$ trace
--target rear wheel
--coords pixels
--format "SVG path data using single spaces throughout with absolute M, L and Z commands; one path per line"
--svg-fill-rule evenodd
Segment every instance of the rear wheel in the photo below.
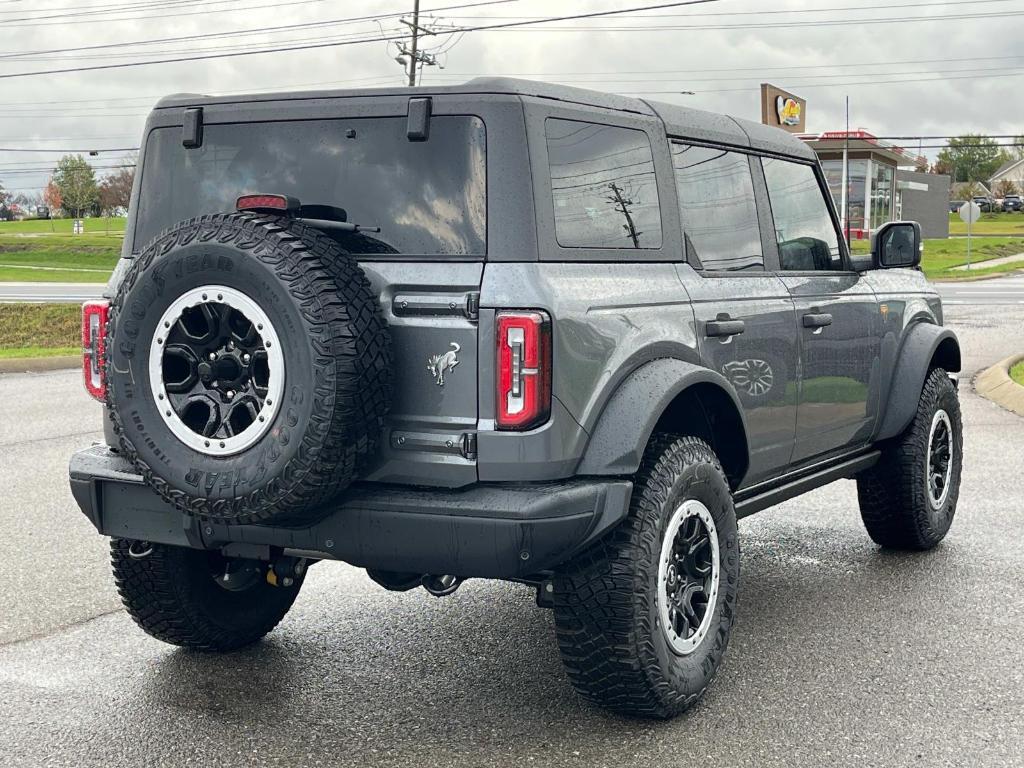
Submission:
M 224 557 L 219 553 L 124 539 L 111 539 L 111 559 L 116 584 L 124 606 L 133 619 L 145 632 L 166 643 L 207 651 L 230 651 L 255 642 L 273 630 L 291 607 L 303 582 L 304 568 L 290 577 L 290 585 L 272 575 L 268 582 L 268 565 L 258 561 Z
M 926 379 L 915 417 L 902 435 L 889 442 L 883 449 L 881 458 L 875 466 L 858 476 L 857 483 L 862 518 L 871 538 L 881 546 L 894 549 L 927 550 L 937 545 L 947 534 L 955 515 L 960 486 L 962 463 L 962 424 L 957 392 L 945 369 L 933 369 Z
M 729 487 L 717 458 L 709 446 L 697 438 L 662 435 L 652 439 L 638 473 L 629 516 L 616 530 L 559 570 L 554 579 L 554 613 L 560 651 L 571 682 L 584 697 L 622 714 L 664 718 L 677 715 L 698 701 L 713 680 L 726 649 L 736 609 L 739 574 L 739 547 L 735 514 Z

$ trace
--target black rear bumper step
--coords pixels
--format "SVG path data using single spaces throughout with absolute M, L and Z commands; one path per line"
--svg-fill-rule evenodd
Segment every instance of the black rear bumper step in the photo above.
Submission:
M 623 479 L 583 479 L 553 483 L 483 483 L 456 490 L 356 484 L 318 522 L 307 527 L 291 528 L 251 525 L 227 525 L 212 521 L 200 521 L 179 511 L 151 490 L 125 459 L 102 445 L 74 454 L 70 467 L 71 490 L 79 506 L 101 534 L 201 549 L 276 547 L 373 569 L 490 578 L 520 578 L 555 567 L 602 536 L 626 516 L 633 483 Z

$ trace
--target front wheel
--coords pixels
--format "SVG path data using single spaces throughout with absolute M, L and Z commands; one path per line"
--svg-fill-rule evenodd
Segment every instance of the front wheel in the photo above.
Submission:
M 857 485 L 862 519 L 871 538 L 881 546 L 892 549 L 925 550 L 935 547 L 946 535 L 954 518 L 959 493 L 962 467 L 962 421 L 956 389 L 945 370 L 937 368 L 931 371 L 924 384 L 915 417 L 903 433 L 884 447 L 878 464 L 858 476 Z
M 736 610 L 739 573 L 739 549 L 736 519 L 730 490 L 720 463 L 711 448 L 698 438 L 660 435 L 652 439 L 638 473 L 629 515 L 619 527 L 587 551 L 559 569 L 554 578 L 554 616 L 561 655 L 572 685 L 586 698 L 625 715 L 664 718 L 675 716 L 696 703 L 710 685 L 726 650 Z
M 133 619 L 146 633 L 166 643 L 204 651 L 230 651 L 255 642 L 273 630 L 293 604 L 303 581 L 304 568 L 288 579 L 287 585 L 274 577 L 268 578 L 268 566 L 258 561 L 224 557 L 219 553 L 124 539 L 111 539 L 111 559 L 116 585 L 124 606 Z

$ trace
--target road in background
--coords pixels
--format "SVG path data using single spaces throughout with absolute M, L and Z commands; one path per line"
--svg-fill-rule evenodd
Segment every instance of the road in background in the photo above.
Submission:
M 709 765 L 1019 765 L 1024 763 L 1024 507 L 1022 501 L 1024 421 L 972 393 L 972 373 L 1020 348 L 1024 306 L 988 313 L 953 306 L 946 318 L 961 336 L 966 361 L 960 389 L 965 421 L 965 472 L 957 519 L 946 542 L 931 553 L 890 553 L 875 547 L 861 527 L 853 482 L 840 481 L 741 522 L 742 572 L 738 619 L 722 671 L 703 703 L 676 721 L 658 723 L 619 718 L 587 704 L 573 693 L 560 666 L 550 613 L 534 607 L 532 591 L 521 585 L 472 580 L 450 598 L 385 592 L 357 569 L 337 563 L 315 564 L 293 610 L 267 640 L 247 650 L 221 656 L 181 651 L 146 637 L 120 609 L 107 564 L 106 544 L 76 508 L 67 489 L 66 464 L 72 451 L 100 438 L 100 408 L 82 392 L 78 373 L 0 376 L 0 465 L 4 468 L 0 501 L 0 766 L 222 765 L 401 766 L 501 765 L 644 766 L 698 762 Z
M 934 284 L 942 297 L 944 305 L 1003 305 L 1024 304 L 1024 276 L 1012 275 L 1005 277 L 959 282 L 938 282 Z
M 41 303 L 77 303 L 100 297 L 106 285 L 105 283 L 67 283 L 1 282 L 0 287 L 0 303 L 18 303 L 22 302 Z

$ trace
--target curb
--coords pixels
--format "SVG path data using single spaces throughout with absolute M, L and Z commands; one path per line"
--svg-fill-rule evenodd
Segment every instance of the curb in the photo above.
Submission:
M 1018 384 L 1010 378 L 1009 371 L 1013 366 L 1024 359 L 1024 354 L 1017 354 L 1006 358 L 978 374 L 975 380 L 975 389 L 977 393 L 1017 415 L 1024 416 L 1024 387 Z
M 59 370 L 80 368 L 82 361 L 81 356 L 75 355 L 59 356 L 32 358 L 18 358 L 0 359 L 0 374 L 9 373 L 27 373 L 46 372 Z

